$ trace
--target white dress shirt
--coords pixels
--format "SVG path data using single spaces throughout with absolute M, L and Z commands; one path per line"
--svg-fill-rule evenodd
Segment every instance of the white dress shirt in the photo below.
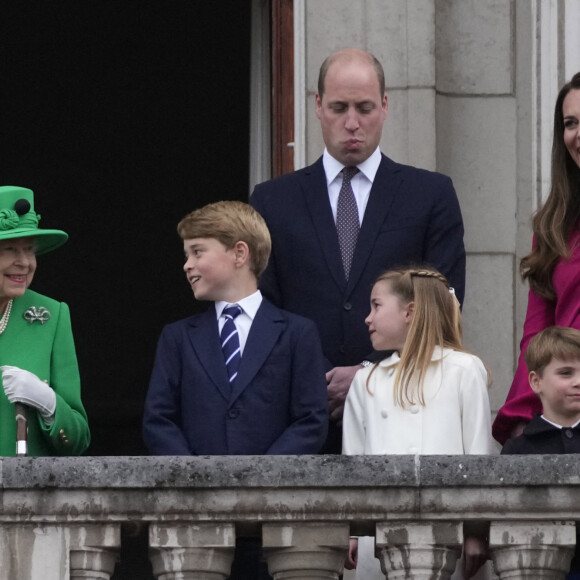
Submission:
M 240 347 L 240 351 L 242 355 L 247 341 L 251 326 L 262 301 L 262 294 L 258 289 L 256 292 L 235 303 L 231 303 L 223 301 L 217 301 L 215 304 L 216 315 L 218 320 L 218 330 L 220 334 L 225 322 L 225 317 L 222 317 L 222 313 L 226 306 L 237 304 L 242 308 L 242 312 L 235 318 L 234 322 L 238 332 Z
M 351 180 L 351 184 L 357 205 L 359 217 L 359 223 L 362 223 L 372 185 L 379 167 L 381 160 L 381 156 L 380 149 L 377 147 L 373 154 L 367 159 L 356 167 L 360 170 Z M 326 177 L 330 204 L 335 222 L 336 223 L 338 199 L 342 183 L 343 177 L 341 172 L 345 166 L 331 156 L 325 147 L 322 161 Z

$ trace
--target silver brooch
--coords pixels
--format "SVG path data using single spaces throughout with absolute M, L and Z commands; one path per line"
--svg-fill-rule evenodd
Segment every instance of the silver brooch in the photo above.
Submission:
M 31 324 L 35 321 L 39 321 L 42 325 L 49 320 L 51 316 L 50 312 L 46 308 L 42 307 L 37 308 L 34 306 L 32 306 L 24 312 L 23 317 Z

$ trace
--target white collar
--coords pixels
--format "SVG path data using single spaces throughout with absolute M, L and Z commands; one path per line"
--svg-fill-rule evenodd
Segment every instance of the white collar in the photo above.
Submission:
M 451 352 L 453 352 L 453 349 L 445 348 L 439 346 L 435 346 L 435 347 L 430 360 L 434 362 L 441 360 L 445 357 Z M 395 352 L 387 358 L 379 362 L 379 366 L 387 368 L 396 366 L 400 361 L 400 357 L 399 353 Z
M 564 427 L 556 423 L 551 421 L 547 419 L 542 413 L 541 418 L 542 419 L 548 423 L 559 429 L 563 429 Z M 580 423 L 580 420 L 575 423 L 569 427 L 565 427 L 568 428 L 573 428 L 577 427 Z
M 246 297 L 236 302 L 242 309 L 242 312 L 248 315 L 252 321 L 254 319 L 262 301 L 262 295 L 259 289 L 257 291 Z M 225 307 L 233 303 L 222 301 L 215 301 L 216 318 L 219 319 Z
M 374 182 L 375 177 L 382 159 L 382 155 L 378 146 L 375 151 L 364 161 L 356 166 L 359 170 L 371 183 Z M 333 157 L 330 154 L 325 147 L 322 160 L 327 182 L 327 186 L 333 181 L 334 181 L 345 166 Z

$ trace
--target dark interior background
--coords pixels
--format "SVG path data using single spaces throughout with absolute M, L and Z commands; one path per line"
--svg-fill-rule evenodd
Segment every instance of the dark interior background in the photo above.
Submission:
M 141 441 L 141 415 L 158 336 L 164 324 L 208 307 L 195 301 L 182 273 L 183 250 L 174 226 L 186 213 L 211 201 L 248 198 L 250 2 L 203 2 L 191 0 L 109 1 L 20 1 L 3 3 L 0 30 L 0 185 L 20 185 L 34 190 L 36 210 L 43 216 L 39 226 L 61 228 L 70 235 L 68 243 L 53 254 L 41 256 L 32 289 L 69 303 L 82 379 L 83 399 L 89 416 L 92 438 L 89 455 L 131 455 L 145 453 Z
M 70 304 L 85 403 L 93 436 L 89 455 L 144 455 L 141 437 L 142 410 L 157 340 L 163 325 L 208 307 L 195 301 L 182 273 L 183 251 L 175 226 L 186 213 L 211 201 L 223 199 L 247 200 L 249 152 L 249 103 L 250 1 L 206 2 L 195 0 L 89 0 L 20 1 L 3 3 L 0 28 L 0 185 L 20 185 L 34 190 L 36 210 L 42 215 L 41 227 L 63 229 L 70 235 L 69 242 L 55 253 L 40 257 L 33 289 Z M 114 579 L 153 578 L 147 559 L 147 529 L 138 525 L 123 528 L 123 551 Z

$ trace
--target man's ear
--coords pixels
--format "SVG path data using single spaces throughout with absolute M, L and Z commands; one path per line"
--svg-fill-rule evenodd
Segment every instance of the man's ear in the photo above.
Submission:
M 542 391 L 541 388 L 541 376 L 535 371 L 531 371 L 528 378 L 530 386 L 536 395 L 540 395 Z
M 316 93 L 315 98 L 315 113 L 318 119 L 320 119 L 321 118 L 322 100 L 318 93 Z
M 239 241 L 235 243 L 233 248 L 235 264 L 239 267 L 243 265 L 248 262 L 250 254 L 249 249 L 247 243 L 243 241 Z

